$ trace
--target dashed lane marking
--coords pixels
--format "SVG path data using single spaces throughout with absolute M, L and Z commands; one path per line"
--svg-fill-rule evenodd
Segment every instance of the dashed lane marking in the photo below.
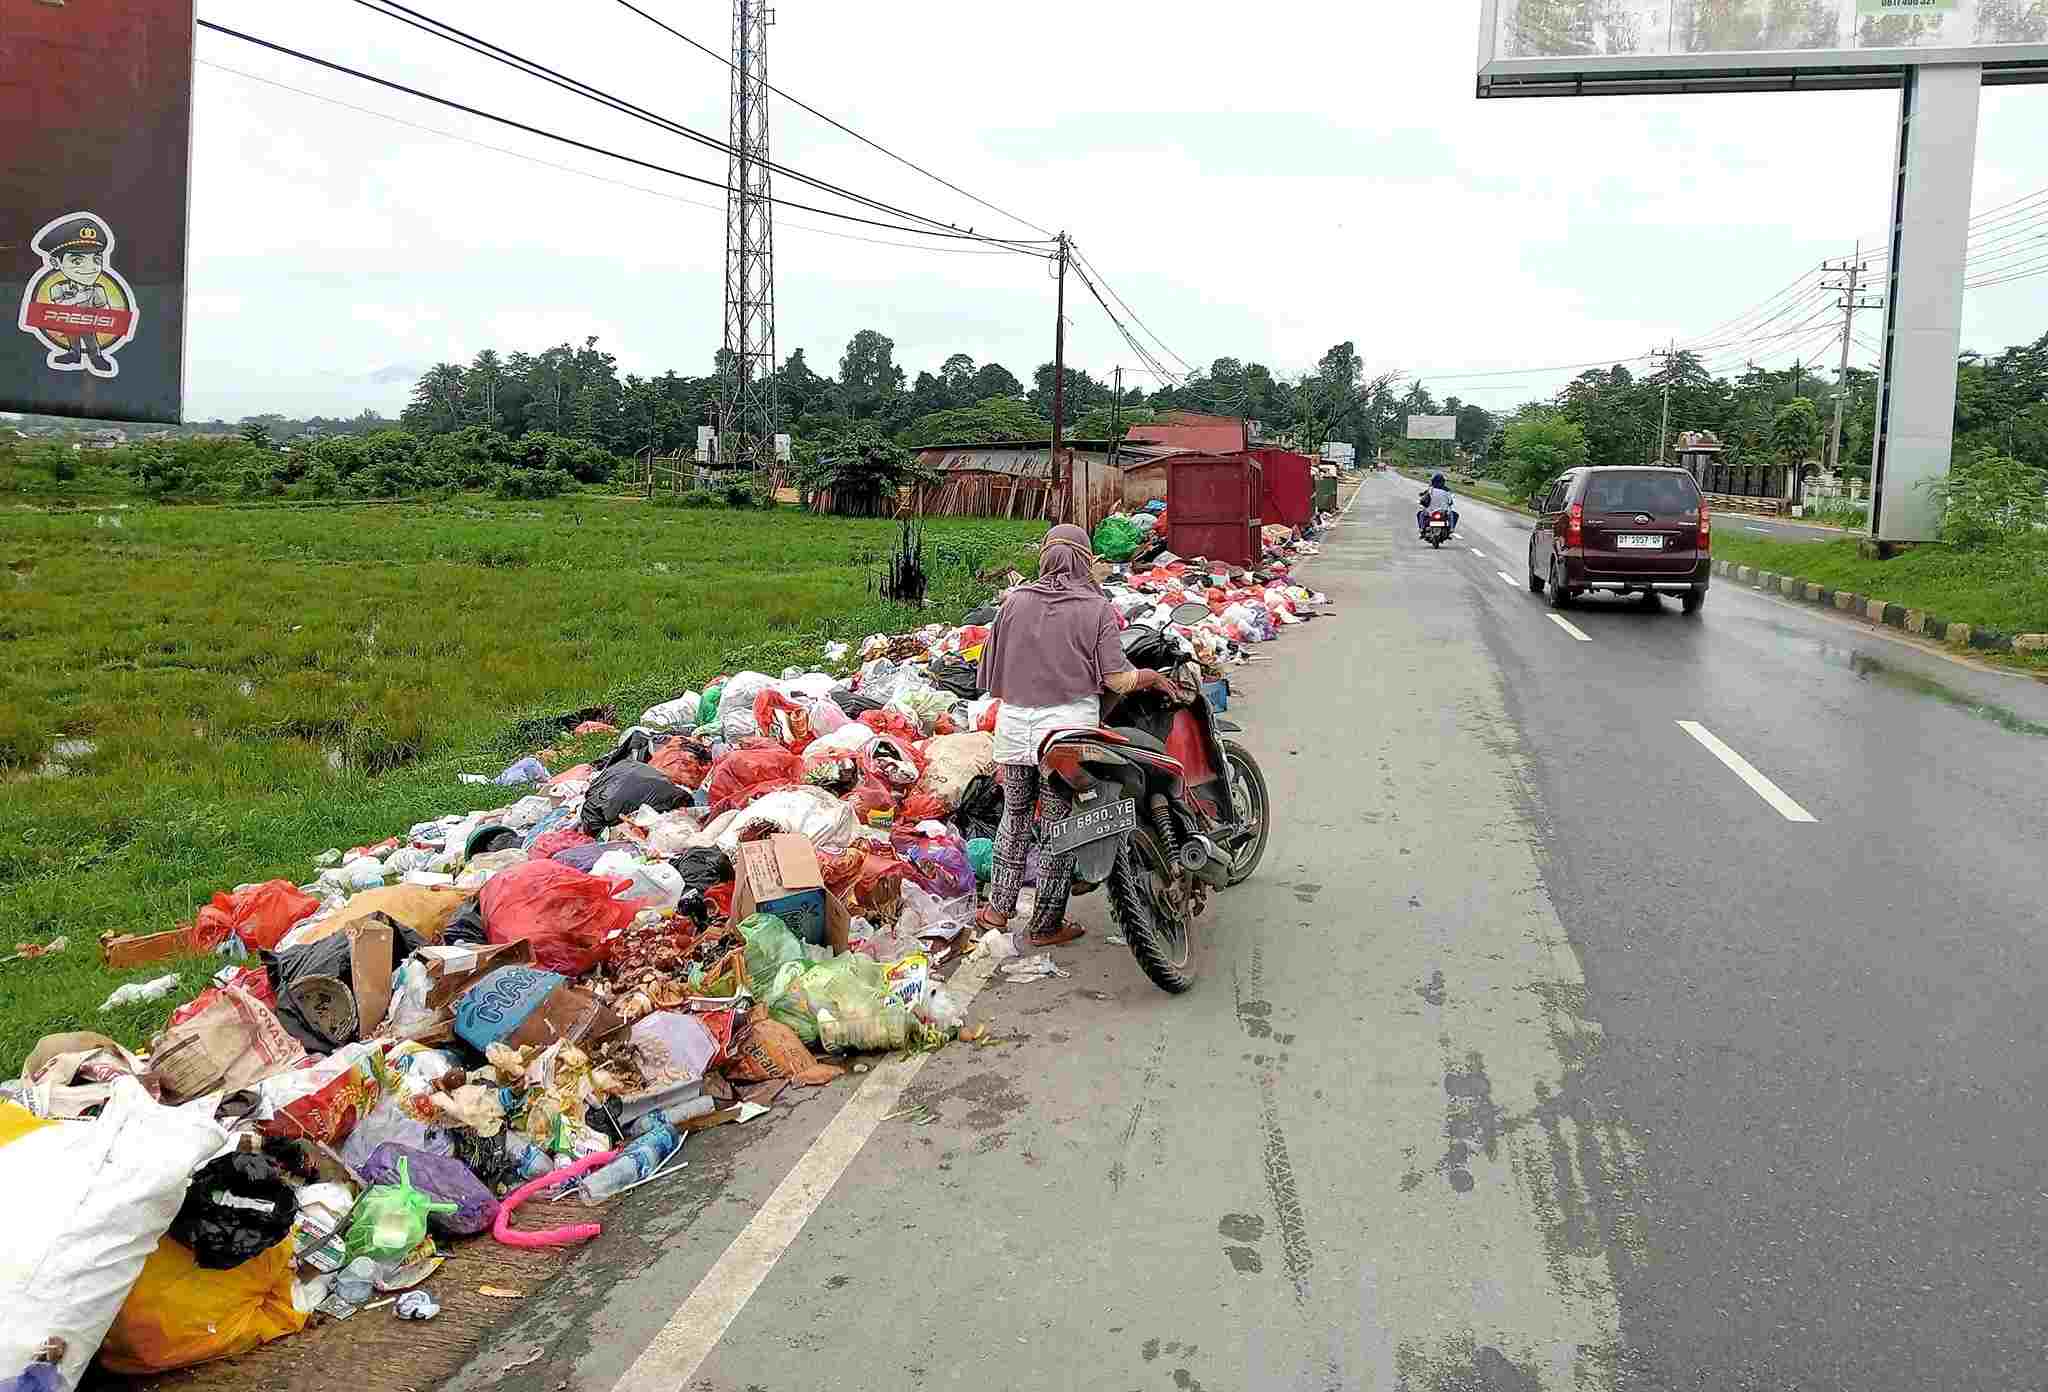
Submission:
M 1732 771 L 1786 820 L 1797 823 L 1816 823 L 1817 819 L 1744 758 L 1698 722 L 1681 720 L 1676 723 Z
M 1552 614 L 1547 617 L 1565 632 L 1577 641 L 1584 642 L 1592 641 L 1589 635 L 1564 618 L 1556 614 Z

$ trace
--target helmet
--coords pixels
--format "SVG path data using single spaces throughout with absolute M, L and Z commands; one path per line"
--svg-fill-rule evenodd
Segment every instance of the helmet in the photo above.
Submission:
M 1442 488 L 1446 487 L 1445 479 L 1443 474 L 1439 472 L 1433 475 L 1431 481 L 1431 487 L 1436 488 Z

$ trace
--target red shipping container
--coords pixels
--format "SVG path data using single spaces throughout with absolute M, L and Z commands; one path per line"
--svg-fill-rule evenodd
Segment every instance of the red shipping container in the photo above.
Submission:
M 1263 473 L 1263 521 L 1267 524 L 1280 524 L 1292 527 L 1306 526 L 1313 519 L 1314 503 L 1313 461 L 1308 456 L 1276 448 L 1262 448 L 1251 452 L 1260 460 Z
M 1259 461 L 1249 453 L 1179 456 L 1168 467 L 1168 546 L 1176 555 L 1247 567 L 1256 566 L 1262 558 L 1263 472 Z

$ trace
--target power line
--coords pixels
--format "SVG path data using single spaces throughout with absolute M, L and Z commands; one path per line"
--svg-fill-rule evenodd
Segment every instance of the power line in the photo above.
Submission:
M 652 197 L 723 214 L 723 207 L 678 194 L 661 191 L 545 159 L 507 147 L 466 137 L 203 58 L 195 60 L 202 66 L 403 127 L 542 167 Z M 1007 247 L 960 247 L 891 241 L 785 221 L 778 224 L 779 229 L 804 232 L 864 244 L 938 254 L 998 256 L 1013 254 Z
M 1176 352 L 1145 325 L 1128 302 L 1111 286 L 1095 264 L 1076 249 L 1075 255 L 1096 277 L 1108 293 L 1125 311 L 1136 324 L 1169 356 L 1181 364 L 1182 368 L 1191 373 L 1197 370 L 1194 365 Z
M 1055 235 L 1049 230 L 978 196 L 889 149 L 828 114 L 821 111 L 771 83 L 764 83 L 767 89 L 788 102 L 901 164 L 982 206 L 1051 238 Z M 676 38 L 724 64 L 729 68 L 733 66 L 729 58 L 626 0 L 616 0 L 620 5 Z
M 352 0 L 361 7 L 520 72 L 728 156 L 735 154 L 731 143 L 651 111 L 586 82 L 394 0 Z M 957 226 L 856 192 L 835 183 L 768 160 L 762 162 L 767 169 L 871 209 L 959 234 Z M 1021 240 L 984 236 L 980 239 L 1002 245 Z
M 590 153 L 728 193 L 732 190 L 723 181 L 692 174 L 605 148 L 379 76 L 204 19 L 197 20 L 199 27 L 299 60 Z M 777 197 L 770 201 L 782 206 L 895 232 L 946 239 L 1010 245 L 997 239 L 966 232 L 951 232 L 887 222 Z M 1046 253 L 1011 247 L 1017 253 L 1050 260 Z

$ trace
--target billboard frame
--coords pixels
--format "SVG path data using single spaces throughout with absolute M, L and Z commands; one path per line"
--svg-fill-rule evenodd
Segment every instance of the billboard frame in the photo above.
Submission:
M 1536 58 L 1506 58 L 1496 53 L 1503 0 L 1483 0 L 1476 96 L 1482 98 L 1679 94 L 1729 92 L 1899 89 L 1909 68 L 1967 63 L 1981 68 L 1983 85 L 2048 84 L 2048 43 L 1951 47 L 1744 51 L 1623 55 L 1566 55 Z

